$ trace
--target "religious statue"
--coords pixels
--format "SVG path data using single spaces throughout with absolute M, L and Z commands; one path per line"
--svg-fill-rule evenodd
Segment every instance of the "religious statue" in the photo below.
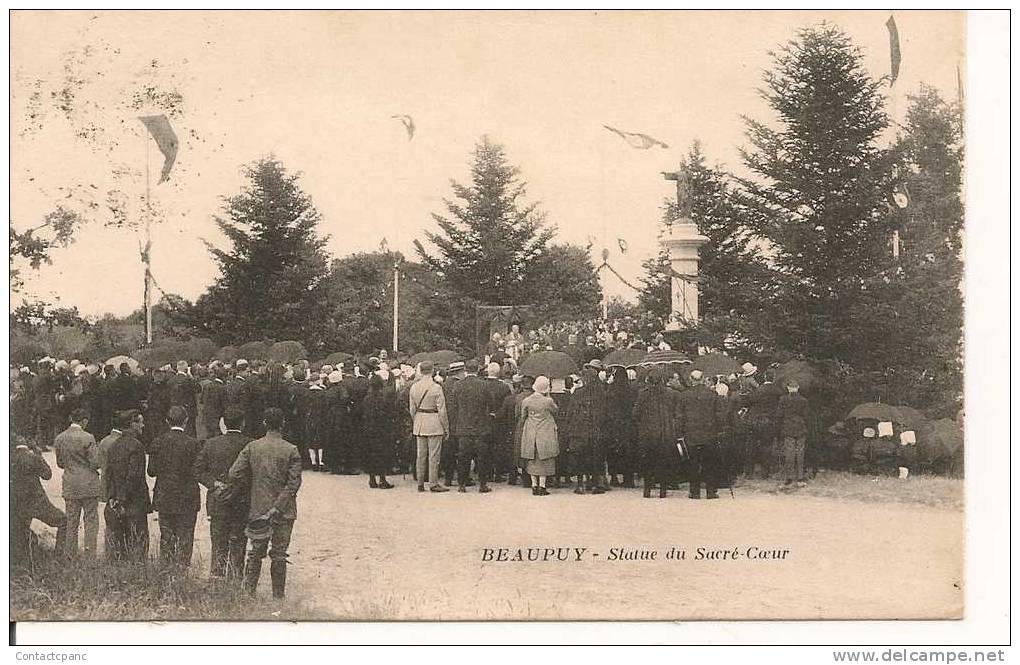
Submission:
M 693 189 L 689 170 L 686 166 L 681 165 L 680 169 L 674 172 L 661 172 L 666 180 L 671 180 L 676 182 L 678 218 L 682 219 L 690 219 L 692 211 L 693 199 Z

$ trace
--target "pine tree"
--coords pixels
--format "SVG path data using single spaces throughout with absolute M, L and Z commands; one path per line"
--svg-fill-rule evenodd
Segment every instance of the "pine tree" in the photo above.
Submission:
M 535 203 L 524 204 L 525 183 L 521 182 L 519 169 L 509 164 L 503 146 L 483 137 L 474 148 L 470 186 L 450 181 L 456 199 L 443 199 L 449 216 L 432 214 L 442 233 L 427 232 L 426 236 L 438 249 L 438 257 L 418 248 L 421 259 L 440 274 L 453 291 L 479 303 L 490 304 L 523 304 L 529 302 L 535 287 L 529 279 L 529 266 L 542 254 L 554 233 L 554 228 L 543 228 L 544 220 Z
M 220 270 L 220 275 L 206 293 L 200 297 L 191 313 L 191 323 L 199 332 L 221 344 L 240 344 L 264 339 L 301 341 L 310 352 L 321 348 L 323 317 L 318 316 L 326 297 L 323 280 L 327 274 L 327 256 L 323 249 L 326 239 L 318 237 L 315 230 L 320 218 L 308 195 L 299 188 L 297 175 L 288 173 L 283 164 L 271 157 L 253 163 L 246 171 L 248 181 L 240 194 L 224 199 L 223 215 L 215 221 L 232 246 L 227 250 L 206 243 Z
M 834 358 L 854 364 L 866 358 L 869 350 L 861 344 L 862 322 L 854 320 L 852 313 L 864 297 L 870 277 L 890 267 L 889 245 L 892 223 L 886 202 L 892 185 L 893 152 L 879 147 L 879 138 L 888 125 L 878 82 L 863 69 L 861 52 L 840 29 L 825 24 L 805 29 L 773 55 L 775 68 L 765 74 L 762 95 L 777 116 L 773 126 L 745 118 L 751 148 L 742 151 L 744 161 L 755 177 L 742 180 L 746 218 L 756 234 L 767 241 L 772 271 L 770 281 L 776 296 L 757 327 L 777 350 L 797 352 L 816 358 Z

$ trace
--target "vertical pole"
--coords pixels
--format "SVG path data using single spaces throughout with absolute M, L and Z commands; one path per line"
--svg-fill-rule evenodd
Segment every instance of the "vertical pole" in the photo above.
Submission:
M 151 244 L 151 213 L 150 196 L 149 137 L 147 133 L 143 133 L 146 143 L 146 169 L 145 176 L 146 180 L 145 207 L 145 241 L 143 258 L 144 262 L 144 311 L 146 344 L 151 345 L 153 340 L 151 300 L 151 262 L 150 258 Z
M 395 354 L 398 350 L 399 308 L 399 262 L 395 262 L 393 276 L 393 327 L 392 338 L 393 336 L 392 347 Z

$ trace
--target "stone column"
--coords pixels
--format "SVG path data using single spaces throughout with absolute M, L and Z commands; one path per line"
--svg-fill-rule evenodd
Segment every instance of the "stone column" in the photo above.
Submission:
M 671 287 L 671 317 L 665 329 L 670 330 L 679 330 L 688 328 L 697 323 L 699 317 L 698 300 L 699 294 L 697 281 L 699 270 L 699 248 L 709 239 L 700 234 L 695 224 L 688 218 L 682 218 L 675 221 L 661 241 L 662 246 L 667 250 L 672 270 L 670 281 Z

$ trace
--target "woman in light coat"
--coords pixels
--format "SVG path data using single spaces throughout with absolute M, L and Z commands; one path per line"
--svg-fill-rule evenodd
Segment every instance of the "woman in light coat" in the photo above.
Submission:
M 526 472 L 538 481 L 532 485 L 533 495 L 544 496 L 549 494 L 546 485 L 547 477 L 555 474 L 556 460 L 559 452 L 557 427 L 554 417 L 559 408 L 549 395 L 550 389 L 550 380 L 543 375 L 534 379 L 533 394 L 523 400 L 521 407 L 521 417 L 523 421 L 521 436 L 521 456 L 526 462 Z

